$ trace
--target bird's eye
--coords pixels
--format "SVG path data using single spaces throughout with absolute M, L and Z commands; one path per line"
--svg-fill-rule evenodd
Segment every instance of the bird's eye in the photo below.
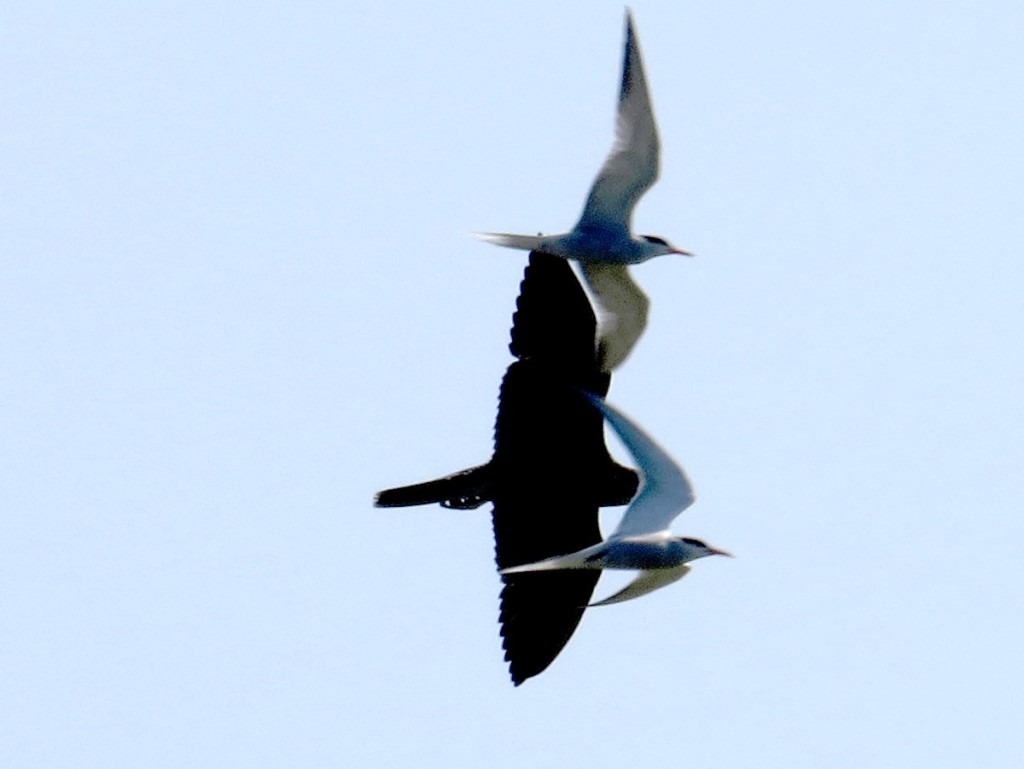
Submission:
M 644 235 L 642 236 L 647 242 L 654 243 L 666 246 L 668 245 L 667 241 L 657 236 Z
M 707 546 L 705 543 L 697 539 L 685 537 L 681 540 L 687 544 L 695 547 L 699 547 L 703 548 Z

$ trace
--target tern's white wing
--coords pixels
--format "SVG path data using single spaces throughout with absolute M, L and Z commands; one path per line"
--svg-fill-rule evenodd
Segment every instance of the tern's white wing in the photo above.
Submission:
M 691 483 L 683 470 L 651 437 L 624 415 L 609 404 L 593 396 L 588 396 L 616 431 L 638 464 L 642 480 L 639 491 L 630 504 L 621 522 L 611 538 L 648 534 L 666 530 L 677 516 L 694 502 L 695 494 Z
M 683 564 L 676 567 L 643 571 L 633 580 L 621 590 L 602 600 L 589 604 L 589 606 L 601 606 L 621 602 L 642 596 L 681 579 L 691 570 L 688 565 Z
M 591 189 L 579 225 L 596 224 L 607 226 L 621 226 L 629 230 L 632 211 L 638 200 L 656 181 L 659 170 L 659 142 L 653 110 L 645 78 L 641 54 L 634 30 L 631 14 L 627 11 L 626 41 L 618 109 L 615 142 Z
M 632 279 L 625 264 L 582 262 L 580 267 L 598 316 L 598 353 L 602 370 L 610 372 L 619 366 L 628 356 L 646 327 L 650 300 Z

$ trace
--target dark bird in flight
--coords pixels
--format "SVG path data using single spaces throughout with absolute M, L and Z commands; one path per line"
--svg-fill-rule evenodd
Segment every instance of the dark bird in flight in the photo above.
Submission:
M 594 310 L 568 262 L 556 256 L 531 251 L 513 318 L 510 351 L 517 359 L 508 368 L 500 388 L 492 458 L 488 463 L 428 482 L 381 491 L 374 502 L 381 508 L 439 503 L 448 508 L 472 509 L 491 501 L 497 568 L 504 569 L 582 550 L 601 542 L 598 507 L 628 504 L 639 486 L 636 472 L 613 461 L 605 445 L 602 413 L 581 396 L 580 390 L 606 396 L 612 377 L 599 366 Z M 504 574 L 500 610 L 501 636 L 512 680 L 516 685 L 546 670 L 572 636 L 594 591 L 600 572 L 593 569 Z

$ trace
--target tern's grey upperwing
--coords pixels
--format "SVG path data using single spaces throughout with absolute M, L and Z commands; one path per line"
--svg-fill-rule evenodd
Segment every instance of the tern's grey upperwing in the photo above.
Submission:
M 591 188 L 579 224 L 596 224 L 619 227 L 630 230 L 633 209 L 642 196 L 657 180 L 659 172 L 659 138 L 638 41 L 634 29 L 632 14 L 627 10 L 626 37 L 614 143 Z
M 630 505 L 612 536 L 623 537 L 657 533 L 667 530 L 676 517 L 693 504 L 695 497 L 693 486 L 682 467 L 645 431 L 610 404 L 600 398 L 588 396 L 592 403 L 604 414 L 605 418 L 622 440 L 640 468 L 641 481 L 640 490 Z

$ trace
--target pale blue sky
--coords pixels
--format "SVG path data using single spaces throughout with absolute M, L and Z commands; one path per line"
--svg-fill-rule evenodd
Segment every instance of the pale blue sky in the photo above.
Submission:
M 643 600 L 591 611 L 553 667 L 517 690 L 508 682 L 497 632 L 497 594 L 488 511 L 373 510 L 372 493 L 486 460 L 514 300 L 526 256 L 472 240 L 470 230 L 555 231 L 569 227 L 610 144 L 622 38 L 622 4 L 600 3 L 12 3 L 0 10 L 0 428 L 0 765 L 7 767 L 614 767 L 656 764 L 740 768 L 1018 767 L 1023 753 L 1024 541 L 1024 208 L 1024 7 L 1015 2 L 640 2 L 633 5 L 663 142 L 662 179 L 637 209 L 636 227 L 697 252 L 697 259 L 658 259 L 633 271 L 653 300 L 650 328 L 613 384 L 610 396 L 686 466 L 699 500 L 675 525 L 739 556 L 698 562 L 688 579 Z

